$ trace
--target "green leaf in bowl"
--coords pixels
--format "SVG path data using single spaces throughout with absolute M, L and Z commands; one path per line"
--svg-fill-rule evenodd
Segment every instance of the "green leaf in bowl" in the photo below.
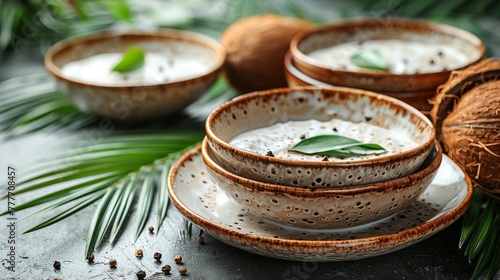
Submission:
M 360 51 L 354 54 L 350 58 L 351 62 L 359 67 L 368 69 L 388 71 L 391 70 L 386 60 L 379 50 L 374 48 L 365 48 Z
M 325 156 L 332 156 L 336 157 L 345 156 L 368 155 L 385 153 L 386 151 L 381 145 L 374 143 L 363 143 L 351 138 L 338 135 L 319 135 L 313 137 L 304 139 L 295 145 L 291 150 L 294 151 L 306 154 L 311 154 Z
M 124 72 L 128 72 L 139 68 L 143 66 L 144 65 L 145 53 L 143 49 L 137 46 L 133 46 L 129 48 L 123 53 L 122 58 L 112 69 L 112 71 L 123 73 Z

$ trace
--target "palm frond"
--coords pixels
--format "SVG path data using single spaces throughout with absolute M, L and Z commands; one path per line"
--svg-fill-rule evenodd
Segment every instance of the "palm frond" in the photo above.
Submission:
M 111 229 L 110 236 L 110 243 L 114 243 L 119 234 L 120 230 L 121 229 L 134 198 L 139 181 L 140 177 L 138 174 L 134 173 L 128 178 L 126 183 L 123 184 L 124 192 L 122 199 L 118 203 L 118 209 Z M 86 251 L 90 251 L 88 247 Z
M 163 167 L 160 176 L 160 182 L 158 186 L 157 203 L 157 214 L 156 233 L 158 233 L 161 227 L 162 223 L 166 216 L 169 204 L 169 199 L 167 187 L 168 174 L 171 167 L 175 160 L 175 159 L 171 158 L 167 158 L 163 164 Z
M 494 275 L 500 270 L 500 257 L 498 251 L 500 251 L 500 201 L 485 195 L 476 187 L 472 200 L 471 205 L 464 216 L 459 246 L 461 248 L 465 247 L 464 254 L 471 263 L 475 263 L 475 268 L 471 279 L 478 279 L 489 265 L 486 279 L 493 279 Z
M 12 137 L 43 129 L 59 130 L 63 128 L 77 130 L 97 121 L 97 118 L 79 112 L 70 102 L 65 99 L 56 91 L 54 82 L 44 73 L 39 73 L 15 78 L 0 83 L 0 95 L 4 97 L 3 101 L 0 105 L 0 132 L 6 132 L 6 137 Z
M 155 188 L 155 181 L 154 183 L 156 172 L 156 163 L 153 167 L 149 168 L 145 173 L 147 173 L 142 185 L 141 190 L 138 201 L 138 212 L 141 213 L 138 218 L 135 227 L 135 239 L 136 241 L 145 225 L 152 206 L 153 199 Z
M 89 228 L 86 253 L 91 252 L 100 245 L 106 234 L 110 232 L 111 242 L 117 238 L 130 213 L 132 201 L 137 201 L 138 222 L 134 226 L 138 237 L 144 228 L 156 193 L 158 220 L 158 230 L 165 217 L 168 204 L 168 195 L 166 191 L 166 175 L 176 158 L 187 148 L 201 141 L 204 134 L 202 130 L 191 132 L 167 132 L 152 134 L 116 136 L 105 138 L 101 143 L 71 152 L 64 152 L 26 172 L 37 174 L 19 180 L 16 195 L 29 195 L 36 191 L 45 191 L 53 188 L 57 189 L 19 205 L 15 209 L 19 211 L 49 203 L 24 219 L 50 215 L 55 209 L 60 209 L 59 213 L 30 228 L 25 232 L 32 232 L 54 224 L 99 201 Z
M 459 248 L 462 248 L 465 243 L 468 239 L 473 231 L 474 228 L 477 224 L 477 217 L 479 216 L 481 209 L 481 204 L 476 202 L 482 201 L 482 197 L 483 193 L 479 191 L 474 191 L 472 200 L 475 201 L 469 207 L 469 208 L 463 217 L 463 224 L 459 244 Z

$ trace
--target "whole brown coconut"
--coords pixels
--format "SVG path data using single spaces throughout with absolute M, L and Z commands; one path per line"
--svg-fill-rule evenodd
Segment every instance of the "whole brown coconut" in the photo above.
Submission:
M 221 42 L 225 48 L 227 55 L 225 73 L 226 78 L 231 86 L 241 93 L 247 93 L 252 91 L 283 87 L 287 86 L 284 71 L 284 58 L 289 48 L 290 42 L 294 35 L 302 31 L 312 28 L 313 24 L 306 21 L 269 14 L 249 17 L 239 20 L 226 29 L 222 35 Z
M 439 88 L 436 97 L 432 102 L 434 106 L 431 112 L 431 117 L 436 127 L 437 134 L 449 157 L 462 167 L 480 188 L 494 197 L 500 198 L 500 60 L 488 59 L 452 74 L 447 82 Z

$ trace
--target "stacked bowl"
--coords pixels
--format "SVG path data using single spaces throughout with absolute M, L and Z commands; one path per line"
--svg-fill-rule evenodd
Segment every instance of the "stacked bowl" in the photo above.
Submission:
M 257 92 L 238 97 L 224 104 L 212 112 L 206 123 L 206 136 L 201 151 L 208 173 L 225 194 L 252 215 L 276 224 L 307 229 L 336 229 L 362 225 L 382 219 L 396 213 L 415 200 L 427 187 L 441 164 L 442 152 L 435 139 L 435 131 L 433 125 L 420 111 L 394 98 L 366 91 L 340 87 L 323 88 L 317 87 L 296 87 Z M 325 136 L 348 136 L 360 141 L 380 144 L 385 150 L 383 154 L 329 155 L 316 154 L 310 155 L 290 150 L 302 140 Z
M 431 109 L 428 100 L 434 96 L 437 87 L 447 81 L 451 71 L 465 67 L 480 60 L 485 55 L 485 47 L 479 38 L 465 30 L 445 25 L 416 20 L 378 18 L 373 19 L 349 20 L 334 24 L 323 26 L 301 33 L 294 37 L 290 45 L 290 50 L 285 59 L 285 75 L 289 86 L 315 85 L 320 86 L 342 86 L 369 90 L 397 98 L 425 112 Z

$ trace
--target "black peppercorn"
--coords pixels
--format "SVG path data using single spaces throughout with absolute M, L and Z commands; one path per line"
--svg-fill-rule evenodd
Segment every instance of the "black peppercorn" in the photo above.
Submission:
M 159 262 L 160 262 L 162 255 L 161 253 L 157 252 L 155 252 L 154 255 L 154 259 Z
M 171 267 L 168 265 L 164 265 L 166 266 L 163 266 L 161 270 L 162 270 L 163 274 L 166 274 L 164 275 L 170 274 L 171 270 Z
M 94 255 L 92 253 L 88 253 L 86 258 L 88 261 L 89 262 L 93 262 L 94 260 Z
M 323 161 L 329 161 L 329 157 L 328 156 L 324 156 L 322 160 Z
M 153 226 L 149 226 L 148 230 L 149 230 L 150 233 L 153 233 L 154 231 L 154 227 Z
M 268 151 L 266 154 L 266 156 L 273 157 L 274 157 L 274 153 L 273 155 L 272 151 Z
M 145 271 L 139 270 L 141 271 L 136 272 L 136 275 L 139 280 L 143 280 L 146 276 L 146 275 Z
M 58 270 L 61 268 L 61 263 L 59 261 L 55 261 L 53 265 L 54 268 Z
M 115 268 L 117 264 L 117 261 L 114 259 L 109 259 L 108 264 L 109 262 L 109 266 L 112 268 Z

